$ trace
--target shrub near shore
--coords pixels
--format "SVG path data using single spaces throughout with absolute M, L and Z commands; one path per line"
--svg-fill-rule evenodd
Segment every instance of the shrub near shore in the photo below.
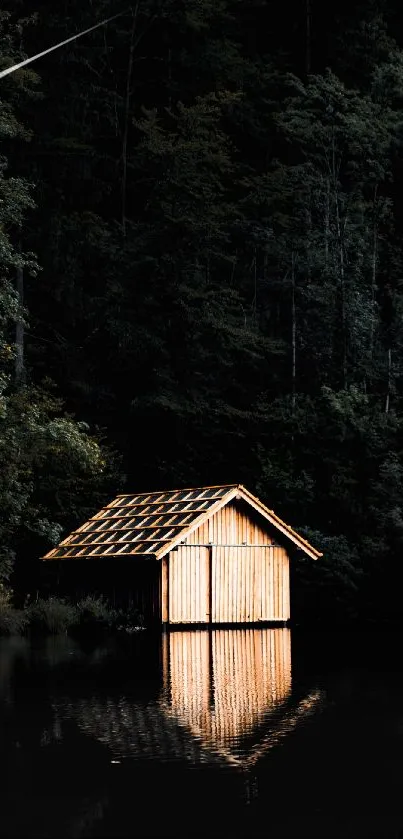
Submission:
M 46 635 L 68 634 L 75 635 L 109 632 L 121 632 L 132 633 L 143 629 L 143 619 L 138 610 L 132 609 L 125 610 L 112 608 L 108 602 L 102 597 L 89 595 L 75 603 L 52 596 L 46 599 L 39 598 L 35 601 L 26 605 L 24 609 L 16 609 L 12 602 L 12 592 L 1 586 L 0 591 L 0 636 L 13 635 L 27 633 Z

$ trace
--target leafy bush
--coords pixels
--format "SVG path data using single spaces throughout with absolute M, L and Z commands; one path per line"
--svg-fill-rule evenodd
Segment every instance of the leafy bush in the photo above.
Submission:
M 133 607 L 134 608 L 116 610 L 113 627 L 118 631 L 123 631 L 127 633 L 130 633 L 138 631 L 144 628 L 144 620 L 143 616 L 139 611 L 139 610 Z
M 28 616 L 21 611 L 14 609 L 11 600 L 13 594 L 9 591 L 0 583 L 0 636 L 22 634 L 28 622 Z
M 67 632 L 77 621 L 77 609 L 73 605 L 55 597 L 51 597 L 46 600 L 39 599 L 29 607 L 27 611 L 31 627 L 35 631 L 53 634 L 62 634 Z
M 115 624 L 117 615 L 116 611 L 111 608 L 106 600 L 102 596 L 88 595 L 78 602 L 76 607 L 77 615 L 77 624 L 79 628 L 94 629 L 106 629 L 110 628 Z

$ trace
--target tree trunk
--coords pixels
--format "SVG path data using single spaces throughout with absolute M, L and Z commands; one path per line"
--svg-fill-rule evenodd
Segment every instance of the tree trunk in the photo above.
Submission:
M 128 144 L 129 122 L 130 109 L 131 87 L 133 73 L 134 53 L 135 45 L 134 40 L 136 28 L 138 11 L 139 7 L 139 2 L 137 2 L 133 13 L 133 20 L 131 32 L 129 55 L 126 83 L 125 112 L 124 119 L 124 126 L 122 146 L 122 161 L 123 165 L 122 180 L 122 227 L 124 236 L 126 236 L 126 224 L 127 220 L 126 216 L 127 206 L 127 154 Z

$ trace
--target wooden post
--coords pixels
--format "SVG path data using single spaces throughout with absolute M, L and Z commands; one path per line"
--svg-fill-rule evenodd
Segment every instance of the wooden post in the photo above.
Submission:
M 161 561 L 161 619 L 162 623 L 169 623 L 169 555 L 165 555 Z
M 207 589 L 206 593 L 207 605 L 207 620 L 211 625 L 212 619 L 212 546 L 208 546 L 207 563 Z

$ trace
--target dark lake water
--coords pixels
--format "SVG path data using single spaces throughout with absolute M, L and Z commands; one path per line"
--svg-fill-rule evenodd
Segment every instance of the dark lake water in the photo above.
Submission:
M 0 835 L 65 837 L 174 836 L 359 837 L 403 838 L 402 770 L 403 756 L 403 702 L 402 663 L 398 639 L 392 633 L 348 634 L 296 634 L 287 629 L 173 632 L 161 638 L 144 633 L 119 644 L 113 641 L 83 646 L 64 636 L 38 641 L 20 638 L 0 639 L 0 741 L 2 766 Z

